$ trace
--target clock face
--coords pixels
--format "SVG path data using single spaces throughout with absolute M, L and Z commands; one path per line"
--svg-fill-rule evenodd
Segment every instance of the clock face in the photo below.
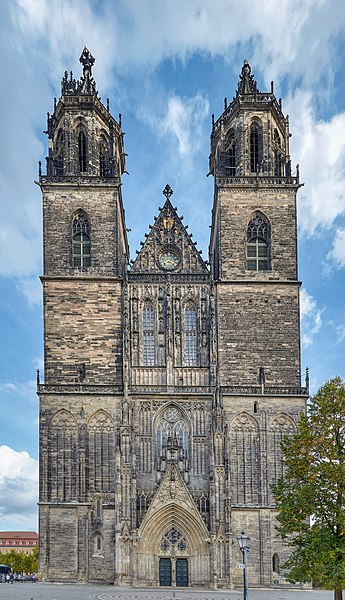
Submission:
M 166 270 L 172 270 L 176 269 L 180 262 L 180 257 L 174 251 L 170 250 L 165 250 L 159 257 L 159 262 L 160 266 Z

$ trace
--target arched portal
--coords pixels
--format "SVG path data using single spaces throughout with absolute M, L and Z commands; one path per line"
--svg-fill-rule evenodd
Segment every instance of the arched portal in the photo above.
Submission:
M 200 516 L 189 507 L 182 506 L 175 501 L 173 501 L 152 513 L 143 523 L 138 532 L 137 557 L 137 582 L 141 585 L 172 586 L 182 587 L 202 585 L 208 585 L 210 578 L 210 555 L 207 529 Z

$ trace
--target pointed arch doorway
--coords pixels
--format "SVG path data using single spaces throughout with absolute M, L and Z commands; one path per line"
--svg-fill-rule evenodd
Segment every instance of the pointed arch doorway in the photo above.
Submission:
M 207 530 L 196 510 L 192 511 L 175 503 L 170 503 L 163 508 L 152 512 L 139 531 L 139 542 L 137 548 L 137 583 L 143 585 L 154 585 L 164 587 L 170 586 L 175 587 L 184 587 L 209 585 L 210 577 L 210 555 Z
M 163 537 L 160 544 L 160 551 L 165 554 L 159 558 L 159 585 L 162 586 L 188 587 L 189 583 L 189 554 L 187 544 L 182 534 L 173 526 Z

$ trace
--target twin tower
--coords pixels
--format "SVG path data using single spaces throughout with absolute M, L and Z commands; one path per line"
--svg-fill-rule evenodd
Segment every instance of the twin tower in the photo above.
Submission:
M 236 537 L 242 529 L 250 536 L 249 585 L 266 586 L 284 584 L 279 565 L 288 556 L 275 531 L 275 510 L 270 486 L 283 475 L 280 444 L 285 434 L 293 435 L 300 414 L 304 412 L 308 389 L 301 386 L 299 311 L 299 283 L 297 271 L 296 193 L 300 185 L 298 174 L 292 175 L 289 151 L 289 122 L 273 92 L 260 92 L 245 60 L 234 99 L 212 125 L 210 171 L 214 178 L 214 197 L 208 264 L 201 257 L 171 201 L 172 188 L 164 188 L 165 202 L 134 261 L 130 264 L 121 186 L 125 157 L 121 119 L 116 120 L 99 99 L 92 73 L 94 58 L 85 47 L 80 58 L 84 73 L 78 81 L 66 72 L 62 80 L 61 96 L 47 122 L 48 150 L 46 173 L 38 178 L 43 197 L 44 271 L 42 278 L 44 306 L 44 383 L 37 384 L 40 401 L 40 573 L 43 580 L 99 582 L 138 586 L 204 586 L 226 588 L 242 583 L 242 573 L 235 565 L 241 560 Z

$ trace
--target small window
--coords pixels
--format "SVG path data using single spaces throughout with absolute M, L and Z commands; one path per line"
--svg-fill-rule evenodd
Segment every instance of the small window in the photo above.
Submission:
M 154 309 L 152 305 L 145 305 L 143 309 L 143 366 L 154 366 L 155 362 L 155 328 Z
M 269 261 L 270 228 L 267 220 L 260 213 L 256 213 L 251 220 L 248 226 L 247 233 L 246 258 L 247 266 L 247 270 L 260 271 L 269 270 L 270 266 Z
M 254 411 L 252 412 L 257 413 L 258 411 L 258 403 L 256 400 L 254 403 Z
M 87 144 L 85 131 L 81 130 L 78 135 L 78 151 L 79 165 L 79 169 L 80 173 L 86 173 L 87 171 Z
M 272 568 L 275 573 L 279 573 L 280 568 L 280 564 L 279 555 L 276 553 L 275 553 L 272 558 Z
M 78 212 L 73 221 L 73 266 L 81 269 L 90 267 L 91 263 L 91 253 L 90 230 L 90 226 L 88 220 L 84 214 Z
M 103 540 L 101 534 L 96 534 L 94 538 L 94 554 L 96 554 L 96 555 L 101 553 L 103 549 Z
M 101 508 L 100 501 L 98 498 L 97 503 L 96 512 L 97 518 L 100 518 L 101 516 Z

